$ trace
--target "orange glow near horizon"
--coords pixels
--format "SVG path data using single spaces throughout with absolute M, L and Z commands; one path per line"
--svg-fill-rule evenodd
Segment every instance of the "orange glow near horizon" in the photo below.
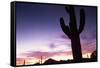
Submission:
M 83 53 L 83 58 L 90 58 L 91 54 L 92 53 L 85 53 L 84 55 Z
M 21 60 L 17 60 L 16 63 L 16 65 L 27 65 L 34 64 L 40 61 L 38 60 L 40 59 L 32 58 L 22 58 Z
M 25 59 L 21 58 L 19 59 L 17 59 L 16 64 L 18 65 L 29 65 L 37 63 L 40 63 L 40 59 L 32 58 L 23 58 Z M 71 55 L 58 55 L 60 56 L 55 56 L 49 57 L 46 59 L 43 58 L 42 60 L 42 64 L 43 63 L 50 58 L 51 58 L 57 61 L 64 60 L 73 59 L 73 56 Z M 84 55 L 83 53 L 83 58 L 90 58 L 91 53 L 85 53 Z M 24 63 L 25 61 L 25 64 Z

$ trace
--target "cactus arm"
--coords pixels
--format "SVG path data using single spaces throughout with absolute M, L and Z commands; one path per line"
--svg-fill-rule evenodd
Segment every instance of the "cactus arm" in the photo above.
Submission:
M 75 14 L 75 10 L 73 6 L 68 6 L 70 7 L 65 7 L 67 13 L 68 11 L 70 18 L 71 23 L 72 22 L 76 22 Z
M 80 21 L 79 30 L 79 34 L 83 31 L 85 24 L 85 13 L 83 9 L 81 9 L 80 12 Z
M 63 31 L 70 39 L 71 37 L 70 30 L 68 26 L 65 25 L 63 18 L 60 18 L 60 24 Z
M 70 9 L 67 7 L 65 7 L 65 10 L 69 13 L 70 13 Z

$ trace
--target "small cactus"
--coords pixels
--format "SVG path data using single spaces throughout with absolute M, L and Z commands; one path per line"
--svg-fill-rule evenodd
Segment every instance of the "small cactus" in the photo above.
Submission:
M 26 63 L 24 58 L 24 60 L 23 65 L 27 64 Z
M 69 38 L 70 40 L 71 38 L 71 44 L 73 56 L 73 59 L 76 61 L 81 61 L 82 59 L 82 54 L 80 40 L 80 36 L 79 36 L 82 31 L 83 31 L 85 24 L 85 13 L 83 9 L 80 9 L 80 23 L 79 28 L 78 30 L 77 25 L 76 21 L 77 23 L 76 19 L 74 6 L 67 6 L 69 7 L 65 7 L 65 9 L 69 14 L 70 18 L 69 27 L 67 24 L 66 26 L 62 17 L 60 19 L 60 24 L 63 31 Z
M 42 65 L 42 57 L 43 59 L 42 55 L 41 58 L 40 62 Z

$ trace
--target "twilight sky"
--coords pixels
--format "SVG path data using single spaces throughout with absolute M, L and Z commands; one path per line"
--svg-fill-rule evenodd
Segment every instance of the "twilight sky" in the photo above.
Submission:
M 17 57 L 18 59 L 23 58 L 28 58 L 26 59 L 33 58 L 37 59 L 41 58 L 38 56 L 45 56 L 45 58 L 56 58 L 56 60 L 61 60 L 61 59 L 66 60 L 72 58 L 71 48 L 71 44 L 70 40 L 63 32 L 60 26 L 60 20 L 59 22 L 60 17 L 63 17 L 66 24 L 67 26 L 69 23 L 69 15 L 66 11 L 64 7 L 66 6 L 56 5 L 47 5 L 35 4 L 21 3 L 17 3 L 16 6 L 16 37 L 17 43 Z M 94 51 L 96 48 L 96 7 L 82 7 L 76 6 L 75 9 L 77 19 L 77 23 L 79 26 L 80 16 L 80 11 L 79 13 L 80 8 L 84 8 L 86 15 L 86 21 L 84 29 L 80 36 L 81 40 L 82 52 L 84 56 L 86 53 L 90 53 Z M 58 59 L 57 58 L 58 56 Z

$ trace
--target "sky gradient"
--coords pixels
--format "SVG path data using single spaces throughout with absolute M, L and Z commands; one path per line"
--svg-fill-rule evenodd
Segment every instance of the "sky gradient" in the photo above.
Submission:
M 31 63 L 35 63 L 39 61 L 40 57 L 40 56 L 44 56 L 44 60 L 50 58 L 52 58 L 56 60 L 65 60 L 74 58 L 72 56 L 71 44 L 70 40 L 63 32 L 60 26 L 60 20 L 59 22 L 60 17 L 63 17 L 66 24 L 67 26 L 69 23 L 69 14 L 66 12 L 65 7 L 66 6 L 56 5 L 46 5 L 37 4 L 21 3 L 17 3 L 16 6 L 16 38 L 17 42 L 16 43 L 17 51 L 16 55 L 17 53 L 18 64 L 19 64 L 23 63 L 23 59 L 29 60 Z M 86 16 L 85 26 L 83 32 L 80 34 L 81 44 L 83 56 L 92 53 L 95 49 L 96 51 L 96 7 L 90 7 L 76 6 L 75 9 L 77 21 L 77 25 L 79 25 L 80 17 L 80 11 L 79 13 L 80 8 L 84 8 Z M 27 64 L 31 64 L 29 63 L 27 62 Z

